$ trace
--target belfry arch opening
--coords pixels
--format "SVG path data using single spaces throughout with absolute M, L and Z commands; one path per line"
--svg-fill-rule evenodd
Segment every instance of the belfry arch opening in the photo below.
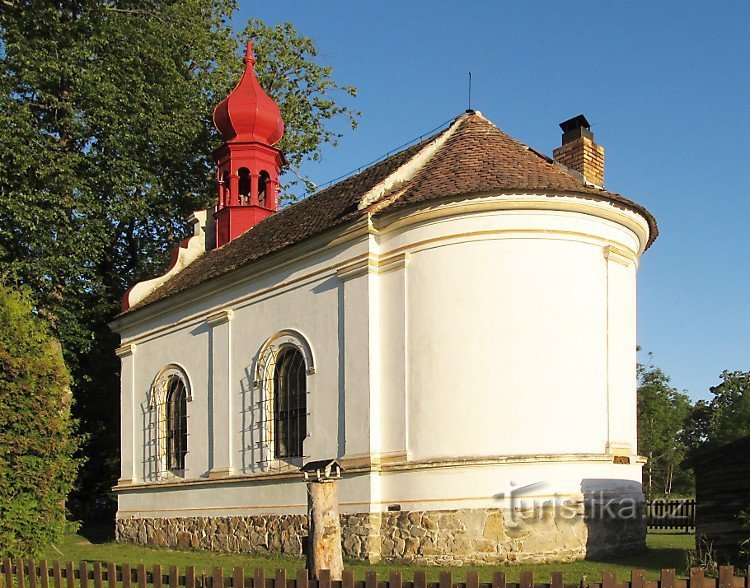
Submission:
M 238 188 L 240 204 L 249 204 L 249 200 L 251 192 L 251 178 L 250 169 L 243 167 L 238 170 Z
M 269 207 L 268 197 L 269 193 L 270 181 L 270 174 L 266 170 L 262 170 L 259 175 L 258 182 L 258 199 L 259 205 L 265 207 Z

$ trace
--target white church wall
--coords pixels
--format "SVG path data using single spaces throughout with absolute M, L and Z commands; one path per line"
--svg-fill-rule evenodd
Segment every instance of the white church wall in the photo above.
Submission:
M 442 216 L 434 209 L 423 214 L 424 223 L 409 225 L 402 217 L 394 228 L 381 227 L 381 257 L 387 257 L 390 252 L 408 251 L 406 313 L 409 377 L 406 388 L 410 458 L 417 459 L 455 455 L 468 456 L 561 453 L 603 453 L 608 445 L 608 428 L 615 419 L 628 434 L 635 428 L 634 396 L 635 311 L 632 287 L 608 302 L 607 265 L 603 249 L 614 244 L 635 259 L 642 246 L 635 231 L 603 216 L 611 212 L 588 207 L 595 215 L 556 210 L 522 210 L 485 207 L 484 211 L 469 203 L 462 208 L 451 204 L 451 216 Z M 612 367 L 608 367 L 607 320 L 620 324 L 629 336 L 608 354 Z M 608 406 L 607 382 L 624 375 L 614 401 Z M 622 266 L 629 284 L 635 285 L 635 262 Z M 609 288 L 620 291 L 620 283 Z
M 260 416 L 256 366 L 265 345 L 277 334 L 306 342 L 314 359 L 314 372 L 308 375 L 309 436 L 303 448 L 308 459 L 339 457 L 349 469 L 339 486 L 342 513 L 385 513 L 390 505 L 408 511 L 506 508 L 499 495 L 529 484 L 534 487 L 516 491 L 517 496 L 535 500 L 555 495 L 579 500 L 599 490 L 640 499 L 640 463 L 635 456 L 635 278 L 637 258 L 644 245 L 642 219 L 599 202 L 521 195 L 450 204 L 376 222 L 369 232 L 296 261 L 290 257 L 279 266 L 250 266 L 197 297 L 149 317 L 147 307 L 136 323 L 123 327 L 123 424 L 128 424 L 128 389 L 138 412 L 155 377 L 168 363 L 180 364 L 188 372 L 193 393 L 189 407 L 189 449 L 185 477 L 147 485 L 141 414 L 132 415 L 132 464 L 124 458 L 118 517 L 122 519 L 216 516 L 297 515 L 305 512 L 303 479 L 270 461 L 258 427 Z M 613 463 L 612 454 L 629 456 L 625 463 Z M 130 440 L 123 434 L 124 452 Z
M 123 376 L 123 421 L 128 420 L 127 374 L 135 373 L 134 396 L 136 407 L 134 441 L 130 447 L 140 473 L 122 478 L 137 483 L 158 480 L 142 455 L 152 450 L 143 442 L 142 423 L 147 411 L 147 395 L 155 376 L 170 362 L 186 367 L 194 397 L 189 404 L 189 437 L 184 478 L 162 480 L 155 485 L 225 476 L 272 473 L 285 465 L 268 459 L 268 447 L 264 446 L 258 428 L 261 421 L 256 369 L 259 356 L 268 340 L 281 332 L 293 332 L 308 342 L 315 359 L 314 372 L 308 376 L 309 437 L 304 441 L 305 458 L 341 457 L 344 451 L 344 376 L 339 364 L 345 353 L 338 346 L 343 337 L 343 313 L 344 282 L 335 271 L 368 251 L 366 237 L 323 252 L 275 272 L 239 282 L 207 298 L 172 309 L 144 325 L 123 329 L 123 344 L 138 350 L 133 356 L 133 370 Z M 158 510 L 174 506 L 174 493 L 200 506 L 202 493 L 184 485 L 172 490 L 122 492 L 120 496 L 120 511 L 130 512 L 133 501 L 144 500 Z M 357 406 L 358 396 L 352 393 L 348 438 L 352 446 L 369 444 L 368 409 Z M 295 507 L 295 494 L 304 485 L 277 484 L 273 504 Z M 350 369 L 350 379 L 368 385 L 368 368 L 355 363 Z M 361 308 L 357 291 L 347 306 L 353 317 L 368 317 L 366 306 Z M 358 338 L 357 322 L 351 321 L 350 347 L 367 347 Z M 363 487 L 366 494 L 355 498 L 362 504 L 369 500 L 370 482 Z M 123 435 L 123 447 L 132 441 Z M 257 500 L 264 502 L 261 489 Z
M 450 510 L 484 508 L 537 508 L 547 503 L 560 504 L 564 501 L 597 501 L 615 496 L 619 498 L 627 497 L 642 500 L 640 464 L 614 464 L 603 456 L 580 456 L 580 457 L 515 460 L 510 459 L 503 463 L 433 465 L 429 467 L 386 471 L 381 474 L 382 510 L 395 507 L 405 511 Z

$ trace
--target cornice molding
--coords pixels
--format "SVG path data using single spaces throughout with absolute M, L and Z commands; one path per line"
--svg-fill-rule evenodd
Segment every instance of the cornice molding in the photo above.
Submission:
M 377 273 L 378 269 L 378 261 L 377 256 L 369 255 L 362 259 L 358 259 L 355 261 L 337 269 L 336 274 L 342 281 L 346 281 L 371 273 Z
M 502 465 L 544 463 L 572 463 L 579 462 L 609 464 L 614 463 L 615 455 L 603 453 L 543 454 L 484 456 L 460 458 L 437 458 L 411 461 L 405 452 L 394 452 L 379 454 L 357 454 L 342 458 L 342 463 L 345 467 L 344 476 L 351 475 L 433 469 L 497 466 Z M 304 475 L 295 467 L 285 471 L 263 472 L 247 474 L 230 473 L 228 476 L 214 479 L 208 478 L 146 482 L 133 482 L 129 484 L 116 486 L 112 489 L 117 492 L 134 491 L 151 491 L 167 488 L 199 486 L 215 484 L 258 483 L 281 479 L 302 480 Z M 644 463 L 639 455 L 630 455 L 631 463 L 640 464 Z
M 229 309 L 223 309 L 210 315 L 205 319 L 208 324 L 212 327 L 215 327 L 227 323 L 231 322 L 233 315 L 233 310 Z
M 130 356 L 134 354 L 136 350 L 137 346 L 135 343 L 130 343 L 120 346 L 114 351 L 118 358 L 122 359 Z
M 623 265 L 629 267 L 635 263 L 636 259 L 630 252 L 611 245 L 608 245 L 603 248 L 603 255 L 606 260 L 615 262 Z

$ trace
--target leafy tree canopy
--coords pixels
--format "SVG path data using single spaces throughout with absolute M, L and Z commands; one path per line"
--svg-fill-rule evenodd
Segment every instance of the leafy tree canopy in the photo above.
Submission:
M 750 434 L 750 372 L 724 370 L 720 377 L 722 382 L 710 388 L 712 399 L 698 401 L 692 411 L 686 427 L 686 442 L 691 449 L 702 449 L 722 445 L 739 439 Z
M 70 380 L 59 345 L 51 336 L 47 323 L 34 315 L 32 305 L 28 298 L 0 284 L 0 556 L 23 556 L 34 555 L 51 542 L 58 540 L 64 532 L 66 524 L 64 501 L 74 482 L 78 463 L 74 456 L 78 442 L 73 431 L 74 424 L 70 416 Z
M 653 365 L 649 353 L 649 364 L 638 364 L 637 412 L 638 416 L 638 442 L 639 452 L 647 457 L 648 461 L 643 471 L 644 492 L 649 499 L 660 495 L 668 495 L 673 492 L 692 493 L 692 484 L 691 472 L 683 472 L 678 464 L 685 458 L 686 447 L 683 442 L 685 421 L 691 411 L 691 401 L 687 395 L 670 386 L 668 376 L 659 368 Z
M 211 122 L 212 109 L 236 83 L 242 67 L 239 50 L 246 39 L 253 38 L 260 81 L 278 101 L 287 127 L 282 146 L 291 165 L 319 157 L 322 143 L 336 143 L 339 128 L 356 125 L 357 114 L 344 104 L 356 91 L 335 81 L 330 67 L 318 63 L 314 41 L 299 34 L 289 23 L 271 28 L 254 19 L 238 34 L 228 25 L 237 5 L 230 0 L 5 0 L 0 3 L 0 174 L 0 273 L 6 282 L 30 287 L 38 313 L 51 323 L 73 371 L 77 413 L 92 440 L 89 449 L 92 477 L 82 486 L 107 488 L 116 478 L 118 403 L 117 363 L 112 352 L 117 342 L 105 325 L 116 314 L 122 294 L 133 283 L 156 274 L 166 263 L 168 251 L 184 236 L 188 213 L 211 205 L 214 195 L 212 150 L 220 144 Z

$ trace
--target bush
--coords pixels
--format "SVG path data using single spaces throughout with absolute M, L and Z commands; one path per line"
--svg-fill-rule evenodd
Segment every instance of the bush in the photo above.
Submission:
M 75 424 L 70 415 L 71 395 L 69 385 L 70 379 L 59 344 L 51 335 L 47 323 L 37 316 L 28 297 L 0 284 L 0 556 L 31 556 L 61 537 L 66 528 L 65 499 L 75 480 L 78 462 L 74 455 L 79 443 L 74 431 Z

